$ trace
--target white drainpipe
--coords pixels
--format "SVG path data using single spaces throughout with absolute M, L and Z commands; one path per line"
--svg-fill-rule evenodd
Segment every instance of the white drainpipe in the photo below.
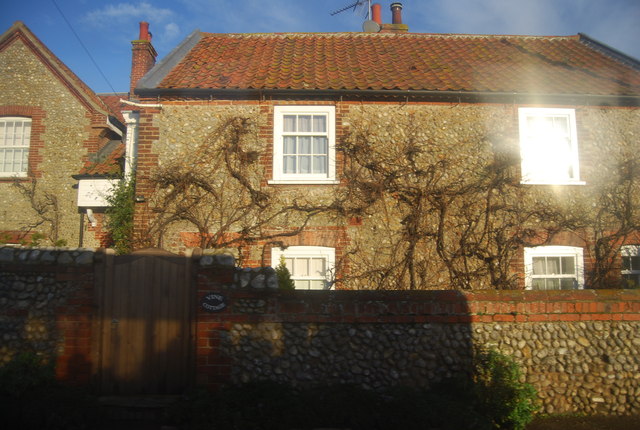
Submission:
M 138 130 L 140 115 L 139 111 L 122 111 L 127 129 L 125 144 L 125 157 L 124 178 L 128 181 L 132 176 L 137 156 L 138 136 Z

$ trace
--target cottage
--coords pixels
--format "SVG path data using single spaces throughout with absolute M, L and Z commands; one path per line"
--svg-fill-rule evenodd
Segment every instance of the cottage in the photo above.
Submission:
M 286 263 L 298 288 L 474 289 L 497 288 L 560 289 L 638 285 L 640 270 L 638 139 L 640 135 L 640 62 L 581 34 L 573 36 L 508 36 L 410 33 L 402 20 L 402 5 L 393 3 L 393 23 L 383 24 L 378 4 L 363 33 L 218 34 L 195 31 L 157 65 L 146 23 L 133 47 L 132 93 L 136 102 L 137 154 L 135 231 L 138 247 L 157 246 L 178 252 L 196 246 L 233 252 L 243 266 Z
M 118 118 L 119 112 L 111 108 L 56 57 L 22 22 L 17 22 L 0 36 L 0 238 L 1 243 L 52 244 L 74 246 L 97 246 L 107 243 L 106 235 L 101 227 L 102 215 L 98 214 L 105 206 L 104 202 L 88 201 L 84 198 L 94 193 L 88 190 L 106 178 L 121 175 L 121 159 L 125 155 L 122 140 L 125 128 Z M 71 177 L 77 174 L 90 182 L 81 182 L 78 202 L 78 180 Z

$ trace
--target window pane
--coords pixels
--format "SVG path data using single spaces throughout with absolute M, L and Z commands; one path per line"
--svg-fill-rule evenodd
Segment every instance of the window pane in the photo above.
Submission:
M 622 257 L 622 270 L 631 270 L 631 257 Z
M 24 149 L 20 152 L 22 152 L 22 172 L 26 172 L 27 171 L 28 161 L 28 151 L 25 149 Z
M 319 277 L 324 278 L 325 276 L 325 259 L 323 258 L 312 258 L 310 262 L 311 263 L 310 272 L 310 276 L 315 277 Z
M 309 136 L 302 136 L 298 138 L 298 152 L 301 154 L 311 154 L 311 137 Z
M 5 144 L 6 125 L 6 123 L 4 122 L 0 122 L 0 146 L 4 146 Z
M 3 172 L 5 171 L 4 162 L 5 164 L 5 150 L 1 149 L 0 150 L 0 171 Z
M 306 280 L 296 280 L 294 281 L 295 285 L 295 289 L 297 289 L 308 290 L 310 287 L 310 281 Z
M 283 169 L 284 173 L 297 173 L 296 170 L 296 156 L 284 156 L 283 167 Z
M 14 142 L 13 144 L 14 138 L 14 122 L 12 121 L 6 121 L 5 124 L 5 136 L 6 136 L 4 144 L 7 146 L 14 146 Z
M 294 273 L 296 277 L 305 277 L 309 276 L 309 258 L 295 258 L 294 265 Z
M 325 115 L 314 115 L 313 118 L 313 131 L 316 132 L 327 132 L 326 121 L 327 120 Z
M 546 264 L 547 274 L 559 274 L 561 273 L 560 268 L 560 257 L 546 257 Z
M 30 143 L 31 121 L 25 121 L 27 122 L 23 122 L 24 132 L 22 145 L 27 147 Z
M 560 280 L 556 278 L 548 278 L 547 277 L 546 282 L 547 289 L 559 289 L 560 287 Z
M 565 136 L 568 135 L 568 118 L 566 117 L 554 117 L 553 120 L 554 130 L 555 132 Z
M 22 170 L 22 151 L 17 149 L 13 151 L 13 164 L 12 171 L 17 172 L 21 172 Z
M 311 132 L 312 130 L 312 119 L 311 115 L 299 115 L 298 118 L 298 132 Z
M 325 156 L 313 156 L 313 173 L 323 173 L 321 174 L 327 173 L 327 157 Z
M 575 279 L 573 278 L 564 278 L 560 280 L 561 288 L 561 289 L 565 290 L 569 289 L 573 289 L 575 286 Z
M 294 115 L 284 115 L 283 118 L 283 124 L 284 132 L 295 132 L 296 130 L 296 116 Z
M 22 146 L 23 132 L 23 127 L 21 122 L 15 122 L 14 125 L 14 137 L 13 146 Z
M 573 257 L 561 257 L 562 269 L 562 274 L 574 274 L 576 273 L 575 266 L 575 258 Z
M 532 266 L 533 274 L 536 275 L 541 275 L 546 274 L 545 259 L 545 257 L 533 257 L 532 260 Z
M 328 141 L 326 137 L 321 136 L 317 136 L 313 138 L 313 153 L 316 154 L 327 154 L 328 152 Z
M 293 263 L 294 259 L 292 258 L 285 258 L 285 265 L 289 271 L 292 276 L 294 274 L 294 270 Z
M 545 279 L 543 278 L 534 278 L 536 279 L 532 279 L 532 289 L 537 290 L 544 290 L 545 288 Z
M 309 282 L 309 289 L 317 289 L 315 290 L 324 289 L 325 287 L 325 281 L 323 280 L 312 280 L 310 281 Z
M 634 257 L 629 257 L 630 261 L 630 270 L 634 270 L 635 271 L 640 270 L 640 256 L 632 256 Z
M 295 154 L 296 152 L 296 137 L 294 136 L 285 136 L 284 139 L 284 154 Z
M 297 173 L 307 174 L 312 173 L 311 170 L 311 156 L 300 156 L 299 159 L 299 172 Z

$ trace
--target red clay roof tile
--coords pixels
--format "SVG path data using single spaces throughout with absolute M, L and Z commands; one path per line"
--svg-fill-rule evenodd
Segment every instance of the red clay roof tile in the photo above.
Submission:
M 248 89 L 401 90 L 537 93 L 554 94 L 640 95 L 640 71 L 582 43 L 579 36 L 553 37 L 456 35 L 436 34 L 306 33 L 284 34 L 222 34 L 202 33 L 202 38 L 162 80 L 158 88 Z

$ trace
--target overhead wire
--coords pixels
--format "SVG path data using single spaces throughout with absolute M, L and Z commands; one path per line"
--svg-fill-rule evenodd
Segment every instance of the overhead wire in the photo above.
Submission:
M 85 45 L 82 40 L 78 35 L 74 28 L 61 9 L 55 0 L 51 0 L 54 5 L 70 29 L 94 65 L 102 77 L 111 89 L 113 94 L 119 94 L 113 87 L 111 83 L 93 57 L 88 49 Z

